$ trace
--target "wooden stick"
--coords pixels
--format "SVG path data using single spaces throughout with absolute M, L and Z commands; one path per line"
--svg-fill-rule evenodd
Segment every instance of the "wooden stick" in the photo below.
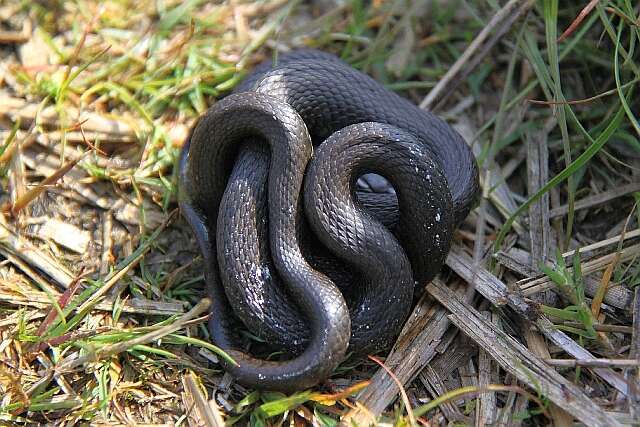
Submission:
M 508 305 L 519 315 L 535 323 L 541 333 L 569 354 L 577 359 L 595 359 L 592 354 L 564 333 L 558 330 L 548 318 L 539 312 L 537 305 L 524 298 L 517 290 L 510 291 L 504 283 L 485 269 L 478 266 L 474 267 L 472 259 L 464 253 L 464 247 L 454 244 L 446 261 L 447 265 L 469 283 L 473 284 L 476 290 L 496 306 Z M 628 384 L 618 373 L 606 368 L 593 368 L 592 371 L 612 386 L 627 396 L 628 390 Z
M 597 271 L 606 269 L 613 260 L 619 257 L 618 261 L 621 262 L 627 261 L 639 255 L 640 255 L 640 244 L 635 244 L 619 250 L 619 256 L 617 250 L 610 254 L 588 261 L 581 265 L 583 276 Z M 545 290 L 554 288 L 556 286 L 548 276 L 541 276 L 531 279 L 522 280 L 516 283 L 526 297 Z M 573 271 L 573 267 L 568 267 L 568 271 Z
M 578 210 L 588 208 L 597 205 L 602 204 L 633 192 L 640 191 L 640 182 L 636 182 L 618 187 L 592 196 L 586 197 L 575 202 L 574 210 Z M 563 205 L 550 211 L 550 217 L 555 217 L 565 215 L 568 211 L 568 205 Z
M 210 308 L 211 302 L 208 298 L 204 298 L 189 311 L 174 322 L 159 329 L 127 341 L 105 345 L 93 353 L 76 358 L 75 359 L 73 354 L 64 359 L 56 368 L 56 372 L 65 372 L 70 371 L 87 363 L 93 362 L 123 352 L 136 345 L 146 344 L 157 340 L 182 328 L 192 319 L 197 317 Z
M 385 361 L 385 365 L 390 368 L 402 384 L 406 384 L 414 379 L 417 375 L 436 354 L 436 348 L 450 324 L 444 309 L 438 306 L 432 298 L 425 294 L 411 314 L 396 343 L 394 348 Z M 396 384 L 387 373 L 382 370 L 378 370 L 371 380 L 371 384 L 358 395 L 358 401 L 367 411 L 353 411 L 346 416 L 347 419 L 352 419 L 357 425 L 361 424 L 365 425 L 371 415 L 376 416 L 380 415 L 393 400 L 397 397 L 399 390 Z M 462 292 L 465 287 L 458 284 L 457 289 Z
M 420 104 L 420 108 L 427 109 L 432 108 L 435 102 L 439 100 L 444 92 L 449 89 L 452 82 L 461 72 L 465 64 L 472 61 L 475 56 L 483 56 L 482 54 L 476 55 L 477 52 L 484 52 L 485 56 L 489 49 L 482 49 L 483 45 L 494 29 L 498 28 L 499 32 L 504 33 L 510 28 L 514 21 L 531 7 L 535 2 L 531 0 L 510 0 L 507 4 L 498 11 L 467 48 Z M 488 45 L 490 47 L 498 41 L 494 37 Z
M 621 426 L 618 421 L 593 403 L 589 397 L 579 388 L 547 365 L 524 346 L 513 338 L 482 317 L 480 313 L 463 301 L 454 293 L 441 283 L 435 281 L 426 287 L 430 293 L 452 313 L 448 318 L 463 332 L 494 358 L 502 368 L 516 376 L 519 380 L 545 396 L 579 420 L 588 425 Z
M 571 368 L 580 367 L 609 367 L 613 368 L 618 367 L 640 367 L 640 360 L 634 359 L 589 359 L 585 360 L 567 359 L 545 359 L 545 362 L 550 365 L 556 367 L 567 367 Z
M 209 427 L 224 427 L 225 424 L 219 409 L 214 399 L 208 401 L 201 388 L 200 381 L 192 371 L 188 374 L 182 377 L 182 382 L 184 391 L 182 395 L 185 408 L 193 408 L 193 411 L 189 411 L 189 417 L 192 425 L 201 425 Z

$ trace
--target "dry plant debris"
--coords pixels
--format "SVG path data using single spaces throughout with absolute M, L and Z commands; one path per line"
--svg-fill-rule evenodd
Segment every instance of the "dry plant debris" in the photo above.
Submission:
M 561 2 L 554 0 L 287 1 L 50 1 L 6 0 L 0 4 L 0 350 L 0 423 L 70 425 L 319 425 L 546 425 L 626 425 L 640 422 L 640 209 L 640 99 L 636 94 L 640 77 L 640 6 L 628 0 Z M 417 304 L 392 352 L 366 361 L 346 361 L 326 384 L 288 396 L 242 388 L 220 370 L 219 359 L 228 357 L 208 341 L 206 304 L 201 263 L 191 234 L 176 209 L 176 159 L 189 129 L 197 116 L 240 81 L 247 70 L 275 50 L 306 46 L 329 50 L 420 105 L 433 109 L 452 123 L 473 147 L 481 168 L 483 199 L 461 228 L 443 272 Z

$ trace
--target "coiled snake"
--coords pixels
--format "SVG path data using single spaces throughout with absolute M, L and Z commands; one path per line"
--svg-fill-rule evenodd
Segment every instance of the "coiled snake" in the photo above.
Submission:
M 420 109 L 328 53 L 311 50 L 298 50 L 280 57 L 276 66 L 269 61 L 258 66 L 233 93 L 214 104 L 198 121 L 187 140 L 180 161 L 180 206 L 198 241 L 205 266 L 205 280 L 213 303 L 209 328 L 213 342 L 230 354 L 238 364 L 224 366 L 241 383 L 255 388 L 290 391 L 308 388 L 327 378 L 348 353 L 364 355 L 392 346 L 411 308 L 414 293 L 439 272 L 449 249 L 454 227 L 464 219 L 478 196 L 478 173 L 474 157 L 462 138 L 442 120 Z M 238 337 L 238 319 L 252 333 L 291 355 L 287 360 L 261 360 L 242 350 Z M 367 172 L 385 176 L 396 193 L 369 193 L 358 190 L 357 179 Z

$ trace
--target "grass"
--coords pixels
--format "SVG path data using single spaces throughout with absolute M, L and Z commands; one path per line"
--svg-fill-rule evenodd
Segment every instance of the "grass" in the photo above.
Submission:
M 19 32 L 26 19 L 34 28 L 27 41 L 0 41 L 0 158 L 3 186 L 0 243 L 0 420 L 9 423 L 197 423 L 223 414 L 227 424 L 278 425 L 291 422 L 333 425 L 356 405 L 356 394 L 380 367 L 369 361 L 343 365 L 328 384 L 288 396 L 250 390 L 228 382 L 217 362 L 227 355 L 208 341 L 201 262 L 187 226 L 176 212 L 176 162 L 189 128 L 215 99 L 231 90 L 254 64 L 271 55 L 277 45 L 305 45 L 330 51 L 419 105 L 505 2 L 456 0 L 437 7 L 426 1 L 350 1 L 334 9 L 322 9 L 321 3 L 277 1 L 207 2 L 201 0 L 145 2 L 123 0 L 51 2 L 9 0 L 0 6 L 0 30 Z M 629 0 L 578 2 L 539 1 L 471 68 L 465 69 L 435 110 L 453 123 L 478 150 L 483 180 L 483 202 L 462 227 L 458 240 L 507 284 L 546 274 L 556 285 L 558 298 L 542 307 L 556 324 L 598 357 L 639 357 L 629 334 L 603 332 L 603 325 L 637 326 L 636 312 L 602 303 L 607 288 L 620 287 L 632 295 L 640 279 L 635 255 L 604 267 L 605 273 L 580 271 L 588 255 L 550 257 L 638 228 L 638 194 L 621 194 L 611 202 L 579 208 L 580 199 L 638 181 L 640 162 L 640 109 L 636 87 L 640 79 L 640 10 Z M 486 390 L 460 382 L 461 366 L 452 367 L 448 384 L 439 398 L 419 380 L 405 385 L 407 397 L 389 406 L 380 421 L 398 425 L 410 425 L 405 399 L 419 423 L 446 418 L 445 403 L 460 412 L 460 423 L 472 422 L 477 401 L 468 394 L 493 390 L 503 416 L 519 407 L 530 425 L 559 420 L 556 412 L 540 404 L 539 390 L 525 391 L 494 365 L 496 384 Z M 590 392 L 607 411 L 623 413 L 630 411 L 594 373 L 579 369 L 562 372 Z M 545 257 L 532 265 L 535 275 L 511 270 L 490 255 L 515 248 L 530 254 L 531 243 L 544 238 L 550 243 Z M 92 242 L 78 253 L 40 232 L 41 222 L 53 218 L 69 223 Z M 528 160 L 526 142 L 542 141 L 549 155 L 549 176 L 537 189 L 529 190 L 527 170 L 541 166 Z M 530 233 L 531 210 L 548 198 L 552 208 L 567 206 L 567 215 L 543 218 L 551 227 L 546 237 Z M 600 281 L 600 295 L 584 294 L 588 278 Z M 206 399 L 217 396 L 218 410 L 198 403 L 198 392 Z M 511 313 L 503 313 L 510 327 L 519 328 Z M 564 350 L 552 348 L 551 357 L 562 357 Z M 467 359 L 477 366 L 476 350 Z M 621 252 L 622 243 L 609 251 Z M 187 375 L 196 382 L 187 387 Z

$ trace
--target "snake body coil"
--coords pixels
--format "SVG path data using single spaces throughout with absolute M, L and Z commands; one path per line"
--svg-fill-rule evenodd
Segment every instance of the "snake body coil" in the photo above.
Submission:
M 473 155 L 461 137 L 442 120 L 421 110 L 328 53 L 302 49 L 280 57 L 277 65 L 263 63 L 231 94 L 211 107 L 191 131 L 180 161 L 180 205 L 197 238 L 205 265 L 205 279 L 213 304 L 209 326 L 213 342 L 231 355 L 238 364 L 224 367 L 242 383 L 256 388 L 289 391 L 310 387 L 327 378 L 348 352 L 366 355 L 392 346 L 410 310 L 414 292 L 438 273 L 449 249 L 454 227 L 468 214 L 478 194 L 478 173 Z M 292 355 L 289 360 L 269 361 L 258 359 L 240 349 L 236 326 L 239 319 L 250 332 Z M 368 172 L 383 176 L 392 184 L 395 194 L 364 193 L 356 188 L 357 179 Z

